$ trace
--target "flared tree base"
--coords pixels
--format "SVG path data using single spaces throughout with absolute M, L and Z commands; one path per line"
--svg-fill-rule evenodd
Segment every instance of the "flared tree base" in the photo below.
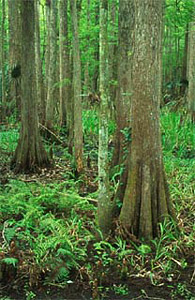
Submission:
M 11 168 L 14 172 L 15 173 L 34 173 L 38 172 L 41 168 L 48 167 L 52 164 L 51 163 L 48 157 L 47 153 L 43 147 L 42 143 L 39 136 L 32 138 L 32 135 L 30 139 L 29 140 L 27 136 L 22 135 L 20 139 L 17 147 L 13 157 L 11 161 Z
M 123 227 L 138 238 L 142 238 L 149 240 L 158 236 L 158 232 L 159 222 L 162 222 L 164 218 L 170 217 L 175 218 L 171 203 L 169 195 L 163 165 L 156 165 L 152 163 L 150 165 L 138 163 L 132 166 L 129 171 L 128 183 L 126 187 L 123 205 L 120 215 L 120 222 Z

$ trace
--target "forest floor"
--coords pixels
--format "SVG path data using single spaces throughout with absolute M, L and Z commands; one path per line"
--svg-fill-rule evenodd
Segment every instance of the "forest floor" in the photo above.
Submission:
M 195 299 L 194 283 L 195 278 L 194 259 L 194 216 L 193 181 L 194 155 L 188 144 L 181 154 L 178 146 L 165 154 L 164 160 L 172 197 L 177 215 L 177 219 L 180 230 L 178 232 L 173 222 L 160 225 L 160 237 L 147 244 L 143 241 L 125 241 L 118 233 L 104 241 L 98 239 L 99 233 L 95 218 L 97 206 L 97 154 L 92 151 L 87 153 L 86 160 L 90 158 L 83 177 L 77 177 L 68 151 L 60 146 L 54 146 L 54 165 L 49 169 L 40 170 L 40 174 L 26 174 L 16 175 L 10 170 L 9 161 L 18 136 L 13 137 L 13 129 L 10 129 L 10 135 L 7 140 L 1 136 L 5 146 L 0 146 L 0 284 L 0 300 L 25 299 L 53 300 L 86 299 L 121 299 L 151 299 L 155 300 L 172 299 L 184 299 L 191 300 Z M 7 130 L 5 134 L 9 135 Z

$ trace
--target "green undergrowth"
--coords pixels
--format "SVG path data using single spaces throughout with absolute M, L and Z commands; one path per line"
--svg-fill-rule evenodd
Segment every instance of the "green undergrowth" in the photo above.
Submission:
M 51 185 L 45 186 L 34 184 L 28 184 L 18 181 L 11 181 L 2 192 L 0 198 L 1 229 L 2 235 L 2 242 L 0 251 L 3 255 L 2 264 L 10 265 L 18 270 L 18 275 L 24 275 L 26 276 L 30 286 L 37 284 L 41 276 L 44 277 L 44 282 L 49 283 L 63 281 L 69 280 L 70 270 L 78 269 L 80 262 L 86 259 L 86 251 L 88 242 L 92 239 L 92 234 L 88 229 L 91 215 L 93 215 L 94 207 L 76 194 L 70 191 L 65 190 L 62 185 Z M 6 278 L 9 282 L 9 271 Z
M 0 281 L 4 284 L 23 286 L 26 294 L 26 299 L 36 299 L 36 288 L 46 286 L 62 288 L 82 286 L 83 289 L 89 288 L 94 299 L 106 299 L 111 291 L 116 295 L 124 297 L 130 293 L 129 286 L 132 280 L 147 279 L 150 284 L 157 287 L 166 284 L 166 288 L 170 289 L 170 299 L 194 299 L 187 282 L 177 282 L 181 274 L 186 272 L 190 266 L 193 247 L 194 218 L 193 214 L 194 208 L 194 152 L 193 127 L 187 117 L 181 123 L 182 113 L 172 113 L 165 109 L 161 117 L 162 139 L 165 167 L 171 196 L 176 212 L 176 223 L 171 219 L 159 225 L 159 237 L 148 243 L 131 239 L 124 240 L 118 233 L 104 241 L 100 240 L 101 235 L 96 224 L 96 202 L 97 192 L 83 197 L 79 196 L 79 188 L 84 184 L 84 179 L 74 179 L 71 174 L 71 170 L 67 169 L 63 181 L 50 183 L 30 182 L 10 179 L 8 183 L 0 186 Z M 93 138 L 97 144 L 97 114 L 91 119 L 86 111 L 84 126 L 85 137 L 87 141 L 85 151 L 97 151 L 96 147 L 90 148 L 93 144 Z M 1 147 L 7 151 L 12 151 L 16 145 L 18 134 L 14 129 L 1 132 Z M 71 160 L 71 156 L 64 150 L 55 146 L 56 155 L 62 152 L 66 161 Z M 111 137 L 114 131 L 114 126 L 111 122 L 109 133 Z
M 175 289 L 174 281 L 188 266 L 186 254 L 190 255 L 193 248 L 193 238 L 191 214 L 188 207 L 186 214 L 182 213 L 189 204 L 188 200 L 184 197 L 185 191 L 180 193 L 180 198 L 183 202 L 178 202 L 178 209 L 177 214 L 180 221 L 180 233 L 176 228 L 174 222 L 170 220 L 159 225 L 160 236 L 147 244 L 143 241 L 138 242 L 131 240 L 126 241 L 118 235 L 105 241 L 97 240 L 97 231 L 95 219 L 96 207 L 80 196 L 71 189 L 66 189 L 64 183 L 58 184 L 48 184 L 26 183 L 14 180 L 1 189 L 0 204 L 0 214 L 1 220 L 0 227 L 2 234 L 0 252 L 1 257 L 0 270 L 0 280 L 3 282 L 6 273 L 6 282 L 11 284 L 15 281 L 19 285 L 25 285 L 26 293 L 34 292 L 37 286 L 48 286 L 64 288 L 79 283 L 89 287 L 93 293 L 106 297 L 111 291 L 117 295 L 127 295 L 129 291 L 128 282 L 136 278 L 147 278 L 153 286 L 158 286 L 168 281 L 171 291 Z M 193 299 L 191 291 L 186 287 L 188 297 L 183 299 Z M 173 180 L 169 186 L 177 185 Z M 179 198 L 175 194 L 175 199 Z
M 2 126 L 1 128 L 0 135 L 0 152 L 1 154 L 1 150 L 8 152 L 13 152 L 15 149 L 17 145 L 17 141 L 19 136 L 18 130 L 14 128 L 11 128 L 7 130 L 7 128 Z
M 194 126 L 191 121 L 190 118 L 185 111 L 175 112 L 170 111 L 166 106 L 161 113 L 161 127 L 162 141 L 164 156 L 171 156 L 171 159 L 177 158 L 184 159 L 195 159 L 195 143 Z

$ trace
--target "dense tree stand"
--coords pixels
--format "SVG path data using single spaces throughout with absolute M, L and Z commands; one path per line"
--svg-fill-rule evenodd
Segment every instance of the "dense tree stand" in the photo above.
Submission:
M 120 221 L 123 227 L 131 233 L 140 238 L 150 239 L 158 235 L 158 223 L 162 221 L 165 216 L 173 216 L 164 170 L 161 146 L 159 111 L 161 95 L 161 52 L 162 30 L 162 0 L 144 0 L 140 1 L 134 0 L 135 10 L 135 27 L 134 29 L 135 41 L 132 60 L 132 86 L 133 90 L 132 101 L 132 141 L 129 162 L 128 182 L 126 186 L 122 209 L 120 215 Z
M 12 167 L 16 173 L 21 172 L 27 172 L 36 171 L 38 168 L 49 165 L 49 160 L 45 151 L 39 134 L 38 121 L 36 91 L 35 68 L 35 58 L 34 33 L 35 25 L 34 2 L 30 0 L 22 0 L 21 3 L 22 29 L 22 79 L 22 103 L 21 120 L 22 124 L 20 133 L 20 137 L 18 143 L 15 153 L 11 162 Z

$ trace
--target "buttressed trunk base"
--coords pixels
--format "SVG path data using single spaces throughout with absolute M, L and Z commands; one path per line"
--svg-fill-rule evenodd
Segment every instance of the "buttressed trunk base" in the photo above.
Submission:
M 126 228 L 134 235 L 139 238 L 151 239 L 158 235 L 158 223 L 162 221 L 166 216 L 173 216 L 173 212 L 169 196 L 164 170 L 162 155 L 160 128 L 160 110 L 162 70 L 162 60 L 161 56 L 162 42 L 162 24 L 163 0 L 144 0 L 140 1 L 134 0 L 135 13 L 134 38 L 132 53 L 132 104 L 131 109 L 132 139 L 129 160 L 128 180 L 123 201 L 123 205 L 120 215 L 120 219 L 122 226 Z

